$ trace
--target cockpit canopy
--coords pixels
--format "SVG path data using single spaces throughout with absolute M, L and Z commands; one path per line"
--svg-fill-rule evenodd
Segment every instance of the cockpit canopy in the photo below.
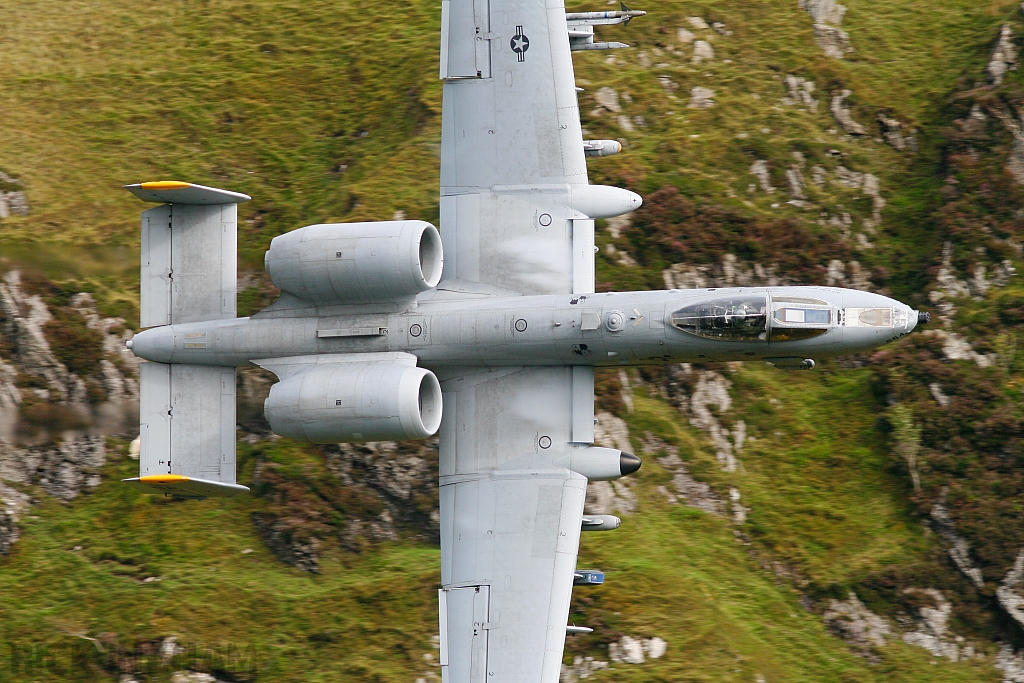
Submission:
M 767 331 L 767 296 L 737 296 L 692 304 L 674 312 L 671 317 L 671 323 L 676 328 L 694 335 L 717 340 L 750 341 L 766 340 Z
M 770 305 L 767 295 L 748 295 L 716 299 L 689 305 L 674 312 L 671 317 L 671 324 L 682 331 L 705 338 L 728 341 L 786 341 L 811 338 L 825 333 L 834 321 L 832 309 L 827 302 L 804 297 L 773 297 Z M 774 308 L 769 321 L 770 306 Z

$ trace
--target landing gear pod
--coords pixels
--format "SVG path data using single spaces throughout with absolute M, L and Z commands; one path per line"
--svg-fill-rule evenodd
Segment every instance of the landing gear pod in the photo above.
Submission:
M 813 359 L 789 358 L 765 358 L 764 360 L 772 365 L 781 369 L 788 369 L 809 370 L 814 368 L 816 364 Z
M 640 469 L 642 462 L 639 457 L 619 450 L 599 447 L 574 448 L 569 455 L 556 459 L 555 463 L 582 475 L 592 481 L 613 480 L 633 473 Z

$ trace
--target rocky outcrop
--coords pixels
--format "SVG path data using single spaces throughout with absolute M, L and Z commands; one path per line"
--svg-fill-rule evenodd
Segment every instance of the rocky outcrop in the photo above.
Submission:
M 941 341 L 943 354 L 949 360 L 965 360 L 974 362 L 979 367 L 984 368 L 991 367 L 995 362 L 998 354 L 981 354 L 974 350 L 969 341 L 962 335 L 939 329 L 940 330 L 926 330 L 920 333 L 924 336 L 937 338 Z
M 756 178 L 761 189 L 765 192 L 770 194 L 775 192 L 776 188 L 772 187 L 768 162 L 764 160 L 755 160 L 748 172 Z
M 73 500 L 84 491 L 98 486 L 101 481 L 101 470 L 107 460 L 104 438 L 99 436 L 79 436 L 57 444 L 52 443 L 38 446 L 20 447 L 0 438 L 0 480 L 21 484 L 37 485 L 51 495 L 65 501 Z
M 931 516 L 935 530 L 939 534 L 949 547 L 948 552 L 950 557 L 963 574 L 978 588 L 985 586 L 981 570 L 975 566 L 971 558 L 969 543 L 957 531 L 950 516 L 946 501 L 948 491 L 944 490 L 942 494 L 931 510 Z
M 585 506 L 585 514 L 618 514 L 629 515 L 637 510 L 637 497 L 631 489 L 628 477 L 612 481 L 594 481 L 588 483 Z M 595 425 L 595 445 L 629 452 L 633 452 L 627 425 L 623 420 L 605 412 L 601 412 L 596 415 L 597 421 Z
M 731 385 L 722 375 L 712 371 L 697 371 L 698 379 L 695 387 L 689 398 L 689 420 L 691 424 L 705 432 L 715 449 L 715 455 L 725 472 L 735 472 L 738 464 L 734 451 L 733 434 L 719 423 L 715 413 L 710 410 L 715 407 L 718 415 L 724 414 L 731 408 L 732 400 L 728 392 Z
M 1014 566 L 1008 573 L 997 590 L 996 596 L 999 604 L 1020 626 L 1024 628 L 1024 550 L 1022 550 L 1016 559 Z
M 914 152 L 917 146 L 915 134 L 912 128 L 905 137 L 904 132 L 905 125 L 897 119 L 889 116 L 883 112 L 879 112 L 877 118 L 882 136 L 886 143 L 898 151 L 902 152 L 908 149 Z
M 594 95 L 595 102 L 602 107 L 613 113 L 618 113 L 623 110 L 619 102 L 619 95 L 615 90 L 606 86 L 600 88 Z
M 12 215 L 25 216 L 29 214 L 29 207 L 26 196 L 24 191 L 20 189 L 21 181 L 10 176 L 0 170 L 0 219 L 7 218 Z
M 845 6 L 837 3 L 833 0 L 800 0 L 799 7 L 809 13 L 814 23 L 821 24 L 828 24 L 841 25 L 845 14 L 847 10 Z
M 845 55 L 854 51 L 848 33 L 834 26 L 823 24 L 813 24 L 813 31 L 814 40 L 827 56 L 838 59 L 843 59 Z
M 880 223 L 882 219 L 881 212 L 887 203 L 880 193 L 880 185 L 877 177 L 872 174 L 852 171 L 841 165 L 835 168 L 836 182 L 851 189 L 859 190 L 872 199 L 872 227 Z
M 813 114 L 818 112 L 819 101 L 812 96 L 816 89 L 816 84 L 812 81 L 789 73 L 784 80 L 788 93 L 788 97 L 783 98 L 782 103 L 788 105 L 804 104 Z
M 581 680 L 585 680 L 598 671 L 610 668 L 608 662 L 596 660 L 592 657 L 575 656 L 572 665 L 562 664 L 559 683 L 576 683 Z
M 827 286 L 839 286 L 868 291 L 873 291 L 874 287 L 867 276 L 866 270 L 857 260 L 852 260 L 847 263 L 834 258 L 828 263 L 826 282 Z
M 253 523 L 265 544 L 280 560 L 301 570 L 313 573 L 319 573 L 319 561 L 321 541 L 313 535 L 299 534 L 289 520 L 254 512 L 252 516 Z
M 437 542 L 439 533 L 440 515 L 437 506 L 437 490 L 436 475 L 438 442 L 436 438 L 423 442 L 402 443 L 392 442 L 376 442 L 325 446 L 323 450 L 327 468 L 344 486 L 367 489 L 383 503 L 384 509 L 378 514 L 368 517 L 358 516 L 348 520 L 341 534 L 343 546 L 351 550 L 358 550 L 358 539 L 362 538 L 374 543 L 399 539 L 395 524 L 406 524 L 419 529 L 426 540 Z
M 936 589 L 909 588 L 903 591 L 904 595 L 926 603 L 917 608 L 918 618 L 914 624 L 915 628 L 903 634 L 903 639 L 906 643 L 924 648 L 937 657 L 947 658 L 954 662 L 975 656 L 974 647 L 968 644 L 961 647 L 964 638 L 953 635 L 949 628 L 949 620 L 952 613 L 952 604 Z
M 827 56 L 838 59 L 844 58 L 846 54 L 853 52 L 848 33 L 838 28 L 841 24 L 846 11 L 846 7 L 831 0 L 799 0 L 799 7 L 810 14 L 813 24 L 814 40 Z
M 20 531 L 17 525 L 17 520 L 10 514 L 6 511 L 0 509 L 0 556 L 8 554 L 20 535 Z
M 861 124 L 853 119 L 850 108 L 846 101 L 852 94 L 852 90 L 845 89 L 832 95 L 830 107 L 830 111 L 833 115 L 844 131 L 851 135 L 863 136 L 867 134 L 867 129 Z
M 1024 654 L 1016 654 L 1012 646 L 1005 643 L 1001 645 L 994 662 L 994 666 L 1002 672 L 1003 683 L 1024 683 Z
M 674 96 L 674 92 L 679 89 L 679 84 L 674 81 L 669 77 L 665 75 L 658 76 L 658 82 L 669 96 Z
M 856 651 L 865 656 L 870 656 L 872 648 L 884 647 L 892 633 L 890 625 L 885 619 L 868 610 L 851 590 L 846 601 L 830 600 L 828 607 L 823 614 L 823 619 L 827 627 L 834 633 L 843 639 Z
M 17 377 L 17 371 L 13 365 L 6 363 L 0 358 L 0 408 L 15 408 L 21 404 L 22 399 L 20 391 L 16 385 Z
M 209 673 L 192 671 L 178 671 L 172 673 L 170 679 L 171 683 L 219 683 L 218 679 Z
M 1004 106 L 989 106 L 989 111 L 996 117 L 1008 132 L 1013 136 L 1014 142 L 1007 160 L 1006 168 L 1016 184 L 1024 184 L 1024 124 L 1024 117 L 1021 117 L 1020 112 Z M 967 123 L 972 121 L 976 124 L 984 121 L 985 117 L 976 104 L 972 111 Z
M 0 482 L 0 556 L 8 554 L 14 544 L 20 536 L 20 530 L 18 526 L 21 515 L 28 509 L 32 502 L 30 496 Z
M 691 95 L 687 107 L 693 109 L 706 109 L 713 108 L 717 104 L 713 98 L 717 95 L 714 90 L 702 86 L 698 86 L 691 89 Z
M 726 514 L 726 503 L 705 483 L 697 481 L 692 477 L 680 457 L 678 448 L 647 432 L 642 442 L 641 452 L 647 455 L 665 454 L 657 458 L 657 462 L 665 468 L 672 476 L 672 490 L 664 486 L 660 486 L 656 489 L 672 504 L 681 503 L 713 515 L 722 516 Z
M 83 292 L 75 295 L 69 305 L 85 319 L 87 328 L 100 332 L 103 340 L 103 352 L 109 357 L 117 360 L 118 366 L 106 357 L 100 361 L 100 377 L 107 395 L 107 400 L 135 400 L 139 397 L 138 377 L 140 360 L 124 344 L 133 337 L 132 331 L 125 328 L 125 319 L 110 317 L 101 317 L 91 294 Z M 128 371 L 123 374 L 118 365 Z
M 806 190 L 806 182 L 799 165 L 793 164 L 790 168 L 786 170 L 786 176 L 789 186 L 792 199 L 790 203 L 797 205 L 802 205 L 803 201 L 807 199 Z
M 667 650 L 667 641 L 657 636 L 650 638 L 635 638 L 624 634 L 620 640 L 609 644 L 609 658 L 613 663 L 636 664 L 642 664 L 648 659 L 658 659 L 664 655 Z
M 794 280 L 778 275 L 776 265 L 765 265 L 756 262 L 750 263 L 740 261 L 732 254 L 724 254 L 719 264 L 709 265 L 675 264 L 661 273 L 667 289 L 701 289 L 713 287 L 754 286 L 778 286 L 796 284 Z
M 936 276 L 936 288 L 928 292 L 929 301 L 935 306 L 938 319 L 946 330 L 951 329 L 957 309 L 954 299 L 969 296 L 980 302 L 992 287 L 1005 287 L 1017 271 L 1010 260 L 1005 260 L 993 266 L 990 280 L 988 268 L 984 263 L 975 263 L 973 277 L 966 280 L 957 278 L 952 262 L 953 243 L 947 242 L 943 245 L 942 260 Z M 943 338 L 948 357 L 952 359 L 973 359 L 982 367 L 988 367 L 991 358 L 974 353 L 967 341 L 958 335 L 941 330 L 933 330 L 932 334 L 943 333 L 938 335 Z
M 59 402 L 86 403 L 86 388 L 84 382 L 72 373 L 54 356 L 44 333 L 44 325 L 53 318 L 43 300 L 37 295 L 26 295 L 22 290 L 20 272 L 11 270 L 0 284 L 0 311 L 3 315 L 0 333 L 14 344 L 16 364 L 23 373 L 43 380 L 48 388 L 46 399 L 54 398 Z
M 1018 68 L 1018 57 L 1017 50 L 1013 42 L 1013 32 L 1009 24 L 1003 24 L 995 47 L 986 69 L 991 78 L 992 84 L 998 86 L 1002 83 L 1007 73 Z
M 705 61 L 709 61 L 713 60 L 715 56 L 714 49 L 708 41 L 702 40 L 696 40 L 693 45 L 694 45 L 693 55 L 691 60 L 693 64 L 700 64 Z

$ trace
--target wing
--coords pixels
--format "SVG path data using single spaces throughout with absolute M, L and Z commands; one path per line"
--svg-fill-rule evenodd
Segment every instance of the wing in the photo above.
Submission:
M 593 219 L 618 215 L 639 207 L 639 196 L 618 188 L 589 186 L 565 13 L 563 3 L 540 0 L 442 0 L 441 78 L 445 79 L 443 97 L 440 224 L 445 256 L 445 279 L 477 282 L 527 294 L 589 293 L 593 291 Z
M 440 435 L 442 586 L 440 593 L 441 660 L 444 683 L 508 683 L 556 683 L 559 677 L 586 490 L 586 478 L 562 466 L 573 444 L 593 440 L 593 374 L 590 368 L 507 368 L 493 371 L 477 371 L 442 381 L 444 412 Z

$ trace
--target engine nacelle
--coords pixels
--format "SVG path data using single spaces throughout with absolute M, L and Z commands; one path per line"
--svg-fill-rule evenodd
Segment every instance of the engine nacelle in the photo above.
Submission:
M 428 222 L 408 220 L 398 221 L 312 225 L 273 238 L 265 257 L 266 269 L 276 287 L 303 300 L 322 305 L 386 302 L 412 297 L 437 285 L 441 278 L 443 263 L 442 243 L 437 229 Z
M 322 444 L 328 443 L 418 439 L 433 435 L 440 426 L 442 411 L 442 396 L 439 382 L 432 372 L 401 361 L 329 362 L 316 364 L 289 374 L 273 363 L 260 363 L 282 376 L 283 380 L 273 385 L 265 404 L 265 415 L 273 431 L 281 436 Z

